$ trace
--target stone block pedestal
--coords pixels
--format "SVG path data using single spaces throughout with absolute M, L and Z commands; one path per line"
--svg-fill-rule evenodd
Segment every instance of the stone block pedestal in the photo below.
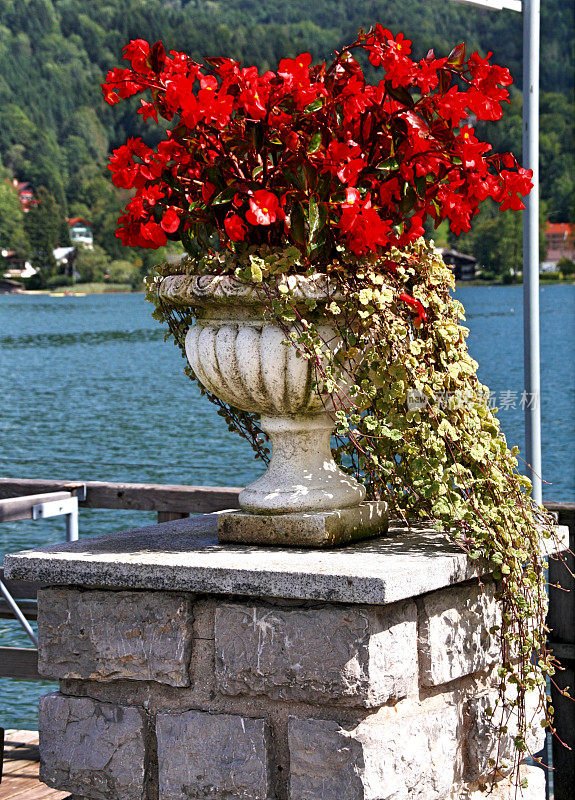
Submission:
M 85 800 L 479 800 L 496 758 L 496 738 L 486 708 L 493 703 L 498 647 L 490 631 L 499 618 L 494 582 L 485 574 L 480 585 L 475 565 L 441 534 L 425 529 L 410 532 L 390 525 L 389 536 L 331 551 L 263 548 L 217 544 L 217 516 L 203 516 L 13 555 L 6 559 L 7 577 L 38 580 L 47 585 L 38 595 L 39 669 L 45 677 L 60 680 L 60 691 L 43 697 L 40 706 L 41 780 Z M 538 768 L 524 768 L 529 786 L 518 795 L 526 800 L 544 799 L 544 775 Z M 531 752 L 543 747 L 539 715 L 532 712 Z M 502 777 L 490 799 L 511 800 L 515 791 Z M 512 729 L 498 760 L 510 757 Z

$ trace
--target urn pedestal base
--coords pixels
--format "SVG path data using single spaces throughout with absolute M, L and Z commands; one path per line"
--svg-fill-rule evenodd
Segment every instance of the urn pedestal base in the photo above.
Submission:
M 388 505 L 382 501 L 370 501 L 348 508 L 327 511 L 274 514 L 258 514 L 241 511 L 233 511 L 220 514 L 218 518 L 218 538 L 220 542 L 264 545 L 304 547 L 332 547 L 363 539 L 381 536 L 387 532 L 388 524 Z

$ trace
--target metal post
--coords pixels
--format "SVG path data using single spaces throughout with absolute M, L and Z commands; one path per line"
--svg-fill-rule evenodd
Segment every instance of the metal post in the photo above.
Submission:
M 540 52 L 540 0 L 524 0 L 523 13 L 524 38 L 523 45 L 524 55 L 523 94 L 523 166 L 533 170 L 533 188 L 526 200 L 526 209 L 523 215 L 523 244 L 524 256 L 523 279 L 524 314 L 524 375 L 525 397 L 525 433 L 527 473 L 533 483 L 533 498 L 538 504 L 542 502 L 541 426 L 540 409 L 540 349 L 539 326 L 539 74 Z
M 77 502 L 74 510 L 66 515 L 66 538 L 69 542 L 73 541 L 77 541 L 79 537 L 78 514 Z

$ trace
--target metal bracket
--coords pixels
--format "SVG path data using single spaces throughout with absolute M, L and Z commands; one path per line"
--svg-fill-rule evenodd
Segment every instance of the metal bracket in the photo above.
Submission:
M 79 502 L 83 502 L 86 501 L 87 493 L 87 488 L 85 483 L 80 484 L 72 483 L 68 483 L 63 486 L 64 490 L 69 491 L 75 496 L 77 497 Z
M 74 541 L 78 540 L 78 496 L 69 496 L 71 497 L 51 501 L 47 501 L 37 504 L 32 507 L 32 516 L 33 520 L 50 518 L 56 516 L 66 515 L 66 535 L 67 541 Z
M 77 513 L 78 507 L 78 498 L 73 496 L 68 498 L 57 500 L 43 502 L 32 507 L 32 518 L 35 520 L 49 518 L 66 514 Z

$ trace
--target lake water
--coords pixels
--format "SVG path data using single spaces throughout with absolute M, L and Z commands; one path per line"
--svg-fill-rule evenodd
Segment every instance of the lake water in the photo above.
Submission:
M 239 486 L 251 481 L 262 471 L 252 458 L 250 446 L 228 432 L 222 419 L 183 374 L 183 361 L 176 347 L 163 341 L 163 332 L 150 315 L 151 308 L 141 294 L 51 298 L 47 296 L 0 296 L 0 474 L 7 477 L 46 478 Z M 552 285 L 541 288 L 542 421 L 544 499 L 575 501 L 575 285 Z M 508 442 L 523 447 L 523 419 L 522 398 L 523 366 L 522 287 L 469 287 L 456 290 L 468 312 L 469 349 L 480 364 L 480 377 L 492 390 Z M 52 685 L 0 679 L 0 727 L 36 728 L 36 699 Z M 41 522 L 21 522 L 0 525 L 0 554 L 60 540 L 65 536 L 62 518 Z M 155 515 L 139 512 L 81 510 L 80 535 L 102 533 L 153 522 Z M 0 643 L 27 646 L 28 641 L 15 622 L 0 620 Z

